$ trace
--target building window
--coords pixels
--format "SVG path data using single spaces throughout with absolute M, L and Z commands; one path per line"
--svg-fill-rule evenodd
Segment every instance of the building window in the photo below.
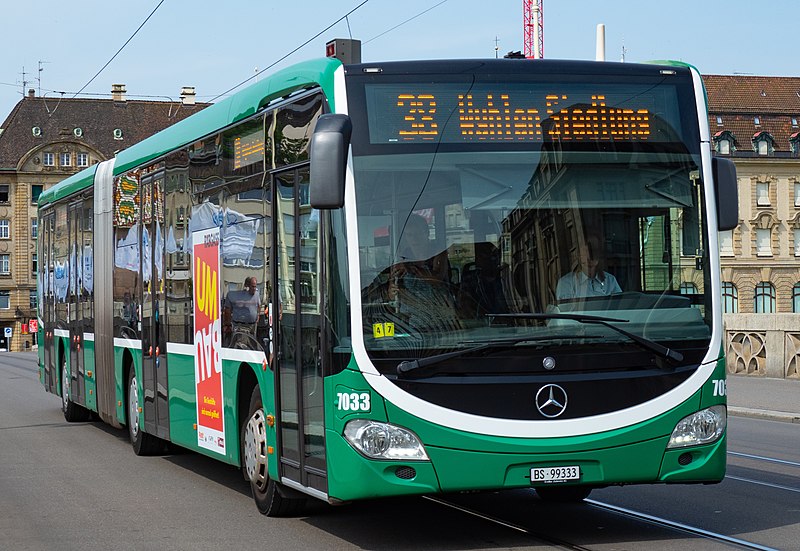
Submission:
M 719 232 L 719 240 L 720 256 L 734 256 L 733 241 L 733 230 L 727 230 Z
M 0 309 L 10 309 L 10 290 L 0 290 Z
M 757 256 L 772 256 L 771 241 L 771 229 L 762 229 L 758 228 L 760 229 L 756 229 L 756 236 Z
M 800 183 L 795 182 L 797 183 L 794 183 L 794 206 L 799 207 L 800 207 Z
M 761 125 L 760 124 L 760 118 L 759 116 L 755 116 L 754 119 L 754 124 L 757 126 Z
M 738 288 L 731 282 L 722 282 L 723 310 L 724 313 L 738 313 Z
M 10 254 L 0 254 L 0 275 L 10 275 Z
M 45 152 L 43 155 L 43 165 L 46 166 L 55 166 L 55 157 L 54 153 L 50 152 Z
M 31 256 L 31 273 L 35 275 L 37 273 L 38 269 L 38 257 L 37 253 L 32 253 Z
M 764 182 L 760 182 L 756 184 L 756 201 L 758 206 L 770 206 L 769 187 L 769 183 Z
M 793 286 L 792 302 L 793 306 L 793 313 L 800 313 L 800 281 Z
M 767 141 L 765 140 L 759 140 L 757 146 L 757 150 L 759 155 L 765 156 L 769 154 L 769 145 Z
M 39 197 L 43 191 L 44 186 L 40 184 L 31 184 L 31 203 L 35 205 L 38 201 Z
M 64 167 L 68 167 L 71 166 L 71 153 L 67 152 L 62 152 L 60 155 L 60 166 Z
M 800 257 L 800 228 L 796 228 L 793 230 L 794 238 L 794 256 L 796 257 Z
M 718 126 L 722 126 L 723 124 L 723 120 L 721 116 L 717 116 L 716 118 L 716 122 Z
M 775 288 L 770 282 L 761 282 L 755 287 L 754 302 L 754 309 L 755 313 L 764 313 L 768 314 L 775 313 L 776 301 Z
M 796 117 L 791 117 L 791 123 L 793 127 L 798 127 L 798 118 Z
M 692 295 L 697 294 L 697 288 L 695 284 L 690 282 L 685 282 L 680 284 L 680 294 L 685 295 Z
M 9 201 L 10 192 L 9 185 L 5 184 L 1 185 L 0 186 L 0 203 L 8 203 Z
M 31 218 L 31 238 L 33 239 L 37 239 L 38 237 L 38 219 L 36 218 Z
M 718 140 L 718 153 L 725 155 L 729 155 L 731 153 L 730 142 L 728 139 Z
M 38 307 L 38 298 L 37 291 L 35 290 L 30 290 L 29 293 L 29 300 L 30 308 L 34 310 Z
M 83 153 L 83 152 L 77 154 L 77 166 L 80 167 L 88 167 L 89 165 L 89 157 L 88 153 Z
M 0 239 L 10 239 L 10 220 L 5 219 L 0 221 Z

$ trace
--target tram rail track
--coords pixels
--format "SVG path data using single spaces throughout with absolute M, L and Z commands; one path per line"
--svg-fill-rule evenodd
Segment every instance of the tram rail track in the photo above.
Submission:
M 763 551 L 780 551 L 775 548 L 682 523 L 646 513 L 591 499 L 587 499 L 583 502 L 594 508 L 659 527 L 676 531 L 696 537 L 720 543 L 733 548 Z M 520 524 L 455 503 L 434 496 L 422 496 L 427 500 L 432 502 L 510 529 L 527 535 L 543 543 L 574 551 L 592 551 L 593 547 L 570 542 L 562 538 L 553 536 L 544 532 L 531 529 Z
M 586 499 L 585 502 L 594 507 L 619 514 L 624 516 L 659 526 L 673 529 L 696 536 L 726 544 L 741 549 L 746 549 L 764 551 L 779 551 L 775 548 L 763 545 L 688 525 L 683 523 L 644 513 L 611 504 L 590 499 Z

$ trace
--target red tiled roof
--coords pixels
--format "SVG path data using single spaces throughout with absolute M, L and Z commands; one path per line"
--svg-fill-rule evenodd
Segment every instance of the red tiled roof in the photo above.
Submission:
M 760 114 L 783 114 L 800 116 L 800 77 L 780 77 L 725 75 L 704 75 L 703 79 L 707 90 L 709 102 L 709 111 L 734 112 Z
M 14 168 L 22 157 L 34 148 L 46 143 L 71 142 L 83 142 L 99 151 L 107 158 L 112 157 L 116 151 L 126 148 L 208 106 L 204 103 L 189 105 L 159 101 L 128 100 L 124 102 L 102 99 L 66 99 L 34 97 L 26 97 L 17 104 L 2 125 L 3 130 L 0 136 L 0 169 Z M 113 131 L 118 128 L 122 130 L 123 140 L 115 140 Z M 40 128 L 40 136 L 34 136 L 31 130 L 35 127 Z M 76 136 L 73 132 L 75 128 L 81 128 L 82 136 Z
M 791 152 L 789 140 L 800 128 L 791 121 L 800 122 L 800 77 L 765 77 L 730 75 L 703 75 L 708 97 L 709 123 L 712 134 L 716 135 L 720 132 L 728 130 L 735 138 L 737 148 L 742 151 L 752 151 L 752 139 L 761 132 L 768 132 L 773 138 L 776 152 Z M 717 123 L 718 117 L 722 120 L 722 124 Z M 760 124 L 754 123 L 757 116 Z

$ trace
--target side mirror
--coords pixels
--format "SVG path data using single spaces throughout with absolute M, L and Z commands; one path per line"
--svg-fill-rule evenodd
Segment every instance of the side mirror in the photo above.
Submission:
M 712 160 L 712 169 L 714 181 L 717 213 L 718 231 L 734 230 L 739 225 L 738 208 L 738 190 L 735 164 L 729 159 L 714 157 Z
M 318 209 L 334 209 L 341 208 L 344 204 L 344 198 L 347 158 L 352 130 L 352 124 L 348 116 L 341 114 L 324 114 L 318 120 L 311 142 L 310 155 L 311 160 L 310 179 L 310 202 L 312 207 Z

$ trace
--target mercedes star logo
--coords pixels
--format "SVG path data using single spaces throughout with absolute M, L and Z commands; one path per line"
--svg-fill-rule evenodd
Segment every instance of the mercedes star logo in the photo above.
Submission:
M 536 406 L 539 412 L 544 416 L 548 418 L 554 418 L 560 416 L 566 409 L 568 400 L 566 391 L 561 386 L 554 384 L 549 384 L 540 388 L 536 396 Z

